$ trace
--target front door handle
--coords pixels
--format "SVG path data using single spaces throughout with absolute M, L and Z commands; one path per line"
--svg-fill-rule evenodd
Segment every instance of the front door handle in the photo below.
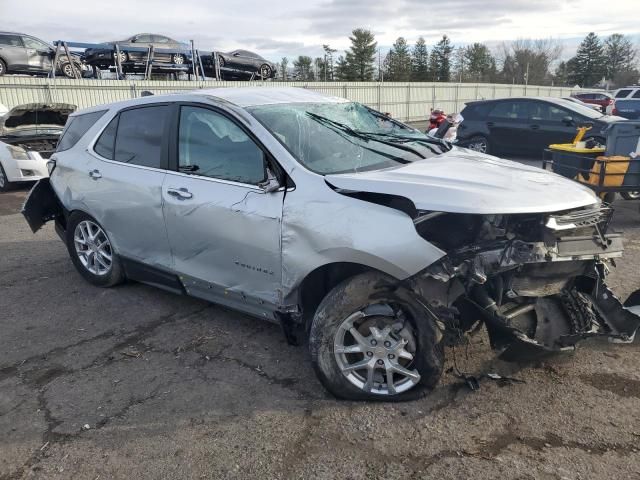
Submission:
M 535 124 L 534 125 L 530 125 L 530 128 L 533 130 L 537 130 L 541 127 L 539 125 Z
M 487 125 L 488 127 L 492 127 L 496 124 L 493 122 L 487 122 L 486 126 Z
M 179 199 L 183 200 L 184 199 L 189 199 L 193 198 L 193 194 L 190 192 L 185 188 L 170 188 L 167 190 L 167 194 Z
M 95 169 L 89 172 L 89 176 L 93 179 L 97 179 L 102 178 L 102 176 L 99 170 Z

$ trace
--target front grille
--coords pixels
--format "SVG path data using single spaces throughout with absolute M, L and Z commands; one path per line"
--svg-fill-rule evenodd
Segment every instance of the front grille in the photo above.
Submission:
M 614 211 L 609 207 L 598 207 L 589 209 L 577 210 L 562 214 L 556 215 L 550 215 L 547 220 L 546 226 L 553 230 L 564 230 L 589 227 L 599 225 L 605 230 Z

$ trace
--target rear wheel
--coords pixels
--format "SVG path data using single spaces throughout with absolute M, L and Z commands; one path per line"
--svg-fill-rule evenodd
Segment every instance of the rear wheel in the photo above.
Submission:
M 220 69 L 221 68 L 225 66 L 225 61 L 223 57 L 222 56 L 218 56 L 218 61 Z
M 172 56 L 172 60 L 173 64 L 179 65 L 183 65 L 185 62 L 185 56 L 181 54 L 173 54 Z
M 110 287 L 122 282 L 125 278 L 123 269 L 119 258 L 113 248 L 110 240 L 105 231 L 95 219 L 82 212 L 74 212 L 69 218 L 67 226 L 66 239 L 67 247 L 73 263 L 77 270 L 87 281 L 97 286 Z
M 76 78 L 74 71 L 75 68 L 75 72 L 80 73 L 81 69 L 79 65 L 74 65 L 69 62 L 65 62 L 61 64 L 60 69 L 63 74 L 66 78 Z
M 471 138 L 466 144 L 466 148 L 482 153 L 488 154 L 490 151 L 490 147 L 488 139 L 484 136 L 480 135 L 476 135 Z
M 631 191 L 629 192 L 621 192 L 621 196 L 626 200 L 635 200 L 640 199 L 640 191 Z
M 4 61 L 0 59 L 0 76 L 2 76 L 7 73 L 7 68 L 5 63 Z
M 119 59 L 121 64 L 127 62 L 129 59 L 129 57 L 127 53 L 123 51 L 119 51 L 117 55 L 114 51 L 114 60 L 116 59 L 116 55 Z
M 337 397 L 352 400 L 368 400 L 401 401 L 419 398 L 427 394 L 438 382 L 442 372 L 443 362 L 443 351 L 437 326 L 411 301 L 408 292 L 390 277 L 376 272 L 369 272 L 349 279 L 332 289 L 321 303 L 314 317 L 310 334 L 310 350 L 315 370 L 324 387 Z

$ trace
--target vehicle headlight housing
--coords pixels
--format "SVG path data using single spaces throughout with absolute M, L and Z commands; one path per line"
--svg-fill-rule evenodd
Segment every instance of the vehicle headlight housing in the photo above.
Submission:
M 28 160 L 31 158 L 30 157 L 26 149 L 19 147 L 11 145 L 7 145 L 7 148 L 13 159 L 18 160 Z

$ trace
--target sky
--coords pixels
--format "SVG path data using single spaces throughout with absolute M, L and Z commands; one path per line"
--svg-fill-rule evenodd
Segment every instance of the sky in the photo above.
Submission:
M 480 41 L 493 46 L 520 38 L 555 38 L 565 45 L 563 58 L 571 57 L 581 39 L 591 30 L 603 37 L 615 32 L 632 35 L 636 43 L 640 43 L 639 0 L 392 0 L 167 0 L 113 0 L 97 2 L 93 0 L 0 0 L 0 29 L 31 34 L 48 41 L 58 40 L 96 42 L 123 39 L 137 33 L 159 33 L 181 40 L 194 40 L 198 49 L 227 51 L 239 48 L 253 50 L 276 62 L 284 56 L 291 58 L 300 55 L 321 56 L 323 43 L 341 51 L 349 47 L 348 37 L 353 28 L 362 27 L 372 30 L 384 54 L 398 36 L 404 36 L 411 44 L 422 35 L 430 46 L 446 33 L 457 46 Z

